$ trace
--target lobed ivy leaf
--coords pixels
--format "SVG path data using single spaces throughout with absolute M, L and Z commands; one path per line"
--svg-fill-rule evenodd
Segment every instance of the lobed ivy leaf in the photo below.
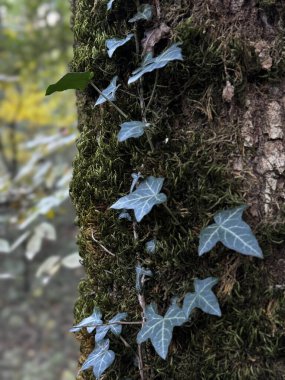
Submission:
M 174 301 L 168 309 L 164 317 L 163 317 L 157 313 L 157 309 L 155 304 L 151 304 L 147 306 L 145 312 L 146 322 L 145 322 L 137 336 L 137 343 L 140 344 L 144 342 L 148 339 L 150 339 L 156 351 L 161 358 L 166 359 L 173 332 L 173 328 L 176 326 L 180 326 L 185 323 L 187 319 L 182 309 L 178 307 L 179 306 Z
M 114 361 L 115 359 L 115 353 L 111 350 L 109 350 L 109 339 L 105 339 L 100 341 L 95 344 L 95 347 L 81 367 L 81 371 L 88 369 L 91 367 L 93 368 L 93 372 L 96 379 L 99 379 L 106 369 L 110 367 Z
M 107 4 L 107 10 L 111 10 L 114 2 L 114 0 L 110 0 Z
M 129 79 L 128 84 L 130 84 L 136 81 L 140 78 L 146 73 L 165 67 L 169 62 L 176 60 L 183 60 L 181 47 L 179 47 L 180 43 L 176 43 L 172 45 L 158 56 L 154 58 L 150 58 L 148 55 L 148 59 L 143 62 L 141 67 L 132 72 L 132 76 Z
M 97 342 L 100 341 L 105 338 L 105 337 L 109 330 L 110 331 L 114 334 L 116 335 L 120 335 L 122 331 L 122 325 L 118 324 L 105 324 L 107 325 L 98 326 L 96 329 L 95 341 Z M 118 313 L 117 315 L 110 320 L 109 319 L 108 323 L 112 323 L 119 322 L 126 318 L 128 314 L 126 313 Z
M 119 39 L 115 38 L 111 39 L 107 39 L 106 42 L 107 53 L 110 59 L 112 57 L 114 53 L 117 49 L 118 48 L 124 45 L 133 38 L 134 34 L 129 34 L 123 39 Z
M 148 21 L 151 20 L 151 19 L 153 15 L 153 7 L 149 4 L 143 4 L 138 8 L 138 12 L 136 13 L 134 17 L 133 17 L 127 22 L 132 23 L 142 20 Z
M 136 291 L 139 293 L 141 293 L 143 289 L 143 281 L 142 281 L 144 276 L 152 277 L 153 275 L 152 271 L 148 269 L 143 268 L 141 265 L 137 265 L 136 268 Z
M 195 293 L 186 293 L 183 303 L 183 310 L 188 320 L 191 313 L 194 308 L 198 308 L 207 313 L 213 315 L 221 316 L 221 312 L 217 298 L 213 292 L 212 287 L 217 284 L 218 280 L 212 277 L 209 277 L 203 280 L 195 279 L 194 282 Z
M 242 254 L 256 257 L 263 258 L 262 251 L 249 225 L 242 220 L 243 211 L 248 207 L 243 205 L 233 209 L 221 211 L 215 214 L 214 217 L 215 223 L 203 229 L 200 234 L 199 249 L 198 251 L 200 256 L 209 251 L 215 246 L 217 242 L 222 242 L 226 247 Z
M 157 205 L 166 202 L 167 198 L 165 194 L 160 192 L 163 185 L 164 178 L 156 178 L 152 176 L 149 176 L 141 183 L 135 191 L 121 198 L 109 208 L 116 209 L 133 209 L 135 214 L 136 219 L 139 223 L 143 218 L 143 217 L 149 213 L 155 205 Z
M 48 85 L 45 96 L 50 95 L 55 92 L 59 92 L 64 91 L 70 89 L 83 90 L 87 87 L 94 75 L 94 73 L 92 72 L 75 72 L 73 73 L 68 73 L 62 77 L 59 81 L 49 86 Z
M 76 332 L 80 330 L 84 327 L 86 327 L 88 332 L 90 333 L 95 329 L 97 325 L 102 325 L 103 323 L 102 319 L 102 314 L 99 308 L 95 307 L 94 308 L 93 313 L 88 317 L 84 318 L 80 323 L 76 325 L 71 329 L 69 330 L 72 332 Z
M 156 239 L 153 239 L 151 240 L 147 242 L 146 241 L 145 249 L 146 247 L 146 252 L 149 254 L 154 254 L 156 249 L 156 243 L 157 243 Z
M 145 130 L 149 125 L 150 124 L 139 121 L 131 121 L 129 122 L 124 122 L 124 123 L 120 125 L 121 129 L 118 134 L 118 142 L 122 142 L 130 138 L 137 138 L 143 135 L 145 131 Z

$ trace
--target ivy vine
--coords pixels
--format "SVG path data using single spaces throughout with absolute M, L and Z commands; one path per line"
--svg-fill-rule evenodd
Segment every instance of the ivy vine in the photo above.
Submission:
M 85 327 L 89 333 L 94 334 L 95 347 L 81 367 L 82 371 L 92 367 L 94 375 L 97 380 L 111 366 L 115 359 L 115 353 L 109 347 L 108 334 L 114 334 L 121 337 L 123 325 L 138 325 L 140 329 L 137 335 L 138 352 L 137 359 L 141 380 L 145 379 L 141 344 L 150 340 L 157 354 L 163 359 L 167 358 L 168 349 L 171 342 L 174 327 L 181 326 L 189 320 L 194 309 L 199 308 L 205 313 L 216 316 L 221 316 L 221 311 L 218 300 L 212 289 L 217 284 L 218 279 L 211 277 L 194 280 L 194 292 L 187 293 L 183 296 L 173 298 L 164 316 L 160 315 L 156 303 L 146 304 L 144 298 L 144 285 L 147 277 L 153 277 L 153 272 L 148 268 L 144 268 L 139 264 L 135 267 L 136 275 L 136 283 L 135 287 L 138 295 L 138 301 L 142 309 L 142 320 L 136 321 L 127 321 L 127 312 L 120 312 L 108 321 L 103 321 L 101 310 L 95 307 L 92 314 L 73 327 L 70 331 L 77 332 Z M 115 108 L 126 121 L 121 124 L 118 134 L 118 142 L 123 142 L 131 138 L 139 138 L 146 133 L 152 150 L 154 149 L 148 132 L 151 126 L 146 117 L 146 111 L 151 105 L 153 93 L 149 102 L 145 107 L 142 89 L 142 78 L 146 74 L 163 68 L 173 61 L 183 61 L 181 42 L 172 44 L 156 57 L 144 45 L 143 59 L 140 67 L 133 71 L 128 81 L 128 85 L 138 82 L 142 120 L 129 120 L 128 116 L 115 104 L 119 78 L 115 76 L 106 89 L 100 90 L 92 80 L 95 76 L 93 72 L 69 73 L 47 88 L 46 95 L 70 89 L 84 90 L 89 84 L 96 90 L 99 96 L 94 105 L 98 106 L 107 102 Z M 199 245 L 198 254 L 201 256 L 208 252 L 219 242 L 228 248 L 242 254 L 262 258 L 262 252 L 250 226 L 241 219 L 246 206 L 243 205 L 232 209 L 220 211 L 214 215 L 215 223 L 202 229 L 199 238 Z M 162 191 L 164 178 L 150 176 L 143 178 L 141 174 L 132 173 L 133 179 L 129 194 L 118 199 L 110 208 L 120 211 L 119 218 L 138 223 L 158 205 L 163 205 L 175 222 L 179 224 L 172 212 L 167 205 L 167 197 Z M 138 37 L 135 33 L 131 33 L 123 38 L 113 38 L 106 41 L 106 51 L 110 59 L 121 46 Z M 128 22 L 135 25 L 139 22 L 152 19 L 154 12 L 153 5 L 144 4 L 138 7 L 137 12 Z M 149 240 L 146 244 L 145 249 L 148 254 L 156 254 L 157 238 Z M 107 2 L 107 10 L 112 11 L 114 0 Z M 154 90 L 157 84 L 158 76 L 156 76 Z M 180 225 L 183 232 L 187 234 L 186 230 Z M 134 235 L 135 241 L 138 236 Z

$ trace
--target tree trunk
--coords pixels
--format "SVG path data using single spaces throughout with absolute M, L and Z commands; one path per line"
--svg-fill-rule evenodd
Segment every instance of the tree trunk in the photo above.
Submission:
M 157 28 L 164 22 L 171 30 L 154 47 L 157 55 L 173 42 L 182 42 L 183 62 L 173 62 L 158 71 L 158 82 L 148 116 L 152 126 L 153 152 L 146 136 L 118 144 L 116 136 L 123 119 L 109 104 L 93 108 L 97 95 L 92 87 L 78 94 L 79 131 L 78 154 L 75 160 L 71 194 L 78 216 L 80 253 L 86 270 L 86 279 L 79 284 L 80 296 L 75 307 L 75 318 L 77 322 L 91 313 L 96 304 L 108 319 L 120 311 L 128 311 L 128 320 L 138 321 L 142 318 L 135 287 L 135 268 L 138 262 L 154 272 L 153 278 L 147 282 L 145 292 L 146 304 L 156 301 L 162 314 L 173 296 L 181 297 L 192 289 L 193 279 L 214 276 L 220 279 L 215 290 L 222 309 L 222 318 L 195 312 L 190 323 L 175 329 L 168 356 L 165 361 L 155 354 L 150 343 L 142 344 L 145 379 L 231 379 L 283 379 L 285 370 L 284 355 L 284 315 L 285 263 L 284 240 L 285 236 L 284 207 L 285 189 L 284 180 L 285 158 L 284 128 L 285 114 L 285 53 L 284 49 L 285 3 L 280 0 L 160 0 L 160 10 L 151 21 L 138 23 L 135 31 L 140 45 L 146 29 Z M 106 88 L 113 76 L 118 75 L 121 83 L 115 103 L 133 120 L 142 120 L 137 84 L 126 86 L 131 72 L 140 65 L 141 57 L 136 54 L 135 41 L 130 42 L 117 50 L 111 60 L 106 54 L 105 40 L 112 37 L 122 38 L 132 31 L 132 24 L 127 22 L 136 12 L 136 1 L 114 0 L 112 11 L 107 12 L 106 0 L 75 0 L 73 7 L 73 27 L 75 39 L 74 57 L 71 67 L 73 71 L 94 71 L 94 83 L 101 89 Z M 219 245 L 200 259 L 197 253 L 199 231 L 212 221 L 213 214 L 219 210 L 233 207 L 244 203 L 249 205 L 245 218 L 253 228 L 265 255 L 264 261 L 240 255 Z M 141 172 L 143 176 L 165 177 L 163 191 L 168 197 L 168 206 L 179 223 L 177 224 L 162 205 L 158 206 L 136 226 L 138 239 L 134 242 L 133 225 L 124 220 L 119 220 L 117 211 L 108 209 L 118 198 L 128 193 L 133 172 Z M 137 326 L 128 326 L 123 329 L 123 337 L 132 347 L 127 349 L 117 337 L 111 337 L 111 347 L 116 353 L 116 361 L 101 379 L 141 379 L 135 359 Z M 84 331 L 77 335 L 81 343 L 80 365 L 94 347 L 94 338 Z M 150 98 L 156 78 L 156 73 L 148 73 L 143 78 L 143 94 L 147 102 Z M 155 236 L 158 242 L 157 251 L 152 255 L 145 253 L 145 243 Z M 84 371 L 77 379 L 93 380 L 92 371 Z M 157 12 L 159 2 L 150 0 Z M 102 246 L 116 255 L 109 255 Z

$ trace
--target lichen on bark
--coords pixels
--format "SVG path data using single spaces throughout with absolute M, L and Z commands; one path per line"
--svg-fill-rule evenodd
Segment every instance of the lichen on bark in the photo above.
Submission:
M 96 94 L 91 87 L 77 97 L 79 120 L 78 154 L 75 158 L 71 194 L 76 210 L 79 228 L 78 244 L 87 276 L 79 285 L 80 296 L 75 306 L 75 321 L 85 318 L 97 304 L 107 317 L 126 310 L 131 319 L 137 320 L 141 313 L 135 290 L 135 267 L 138 257 L 142 265 L 152 269 L 156 276 L 147 283 L 146 301 L 156 301 L 163 313 L 173 295 L 182 296 L 192 288 L 193 278 L 212 275 L 220 278 L 218 292 L 223 314 L 221 319 L 196 313 L 189 324 L 176 330 L 167 361 L 159 360 L 148 343 L 144 349 L 146 379 L 282 379 L 283 366 L 282 359 L 284 336 L 284 300 L 281 286 L 284 279 L 275 269 L 275 261 L 283 259 L 280 255 L 284 247 L 285 230 L 282 212 L 282 187 L 284 183 L 284 168 L 274 156 L 271 183 L 258 168 L 271 143 L 285 146 L 279 119 L 284 121 L 284 106 L 279 95 L 284 91 L 280 80 L 284 70 L 284 54 L 280 40 L 284 26 L 284 6 L 277 0 L 271 3 L 269 11 L 266 2 L 161 0 L 161 19 L 170 27 L 172 40 L 183 42 L 184 62 L 170 65 L 159 72 L 159 83 L 149 117 L 155 126 L 152 138 L 156 150 L 151 153 L 146 137 L 119 144 L 116 137 L 121 119 L 107 104 L 94 110 Z M 75 71 L 94 70 L 96 84 L 103 89 L 114 75 L 119 75 L 122 83 L 116 103 L 135 120 L 140 116 L 136 86 L 127 87 L 127 78 L 138 63 L 134 43 L 127 43 L 110 61 L 105 50 L 106 38 L 125 36 L 131 30 L 126 21 L 136 13 L 135 3 L 117 0 L 112 12 L 106 13 L 106 1 L 76 0 L 73 7 L 74 57 L 70 68 Z M 250 206 L 247 217 L 257 233 L 266 256 L 264 263 L 238 255 L 219 246 L 205 258 L 199 258 L 197 252 L 198 234 L 217 210 L 245 202 Z M 134 245 L 132 228 L 108 208 L 111 204 L 128 191 L 133 170 L 145 175 L 165 176 L 164 192 L 168 195 L 170 208 L 189 233 L 184 234 L 162 207 L 158 207 L 138 227 L 139 241 Z M 132 350 L 113 337 L 110 344 L 117 354 L 115 363 L 105 375 L 105 379 L 140 379 Z M 93 348 L 93 339 L 85 332 L 78 334 L 81 345 L 80 365 Z M 157 253 L 151 256 L 145 253 L 144 244 L 154 233 L 159 241 Z M 137 327 L 127 327 L 123 334 L 135 351 Z M 155 76 L 149 73 L 144 82 L 144 95 L 150 97 Z M 234 88 L 234 97 L 228 102 L 221 96 L 228 80 Z M 108 255 L 92 238 L 92 234 L 116 256 Z M 165 38 L 155 47 L 159 52 L 170 42 Z M 79 374 L 78 379 L 92 380 L 92 373 Z M 268 185 L 276 187 L 268 199 Z M 143 38 L 143 27 L 138 37 Z

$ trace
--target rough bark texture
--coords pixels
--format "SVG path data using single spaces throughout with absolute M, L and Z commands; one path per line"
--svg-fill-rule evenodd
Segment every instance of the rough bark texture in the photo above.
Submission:
M 76 322 L 91 313 L 95 304 L 109 317 L 120 311 L 128 311 L 131 320 L 139 320 L 141 312 L 137 300 L 134 268 L 138 260 L 154 271 L 155 277 L 147 283 L 146 302 L 156 301 L 163 313 L 173 295 L 182 296 L 192 289 L 193 278 L 212 275 L 221 278 L 216 290 L 222 307 L 223 317 L 217 318 L 197 312 L 190 323 L 174 330 L 174 338 L 167 361 L 160 360 L 148 343 L 143 348 L 146 379 L 242 379 L 284 379 L 284 334 L 285 238 L 284 209 L 285 187 L 284 180 L 285 158 L 284 130 L 285 112 L 285 59 L 284 42 L 285 6 L 283 0 L 160 0 L 161 20 L 141 24 L 138 33 L 141 40 L 144 30 L 164 21 L 171 29 L 170 39 L 181 42 L 185 59 L 159 71 L 158 87 L 148 117 L 155 127 L 152 138 L 156 151 L 151 153 L 146 137 L 119 144 L 116 139 L 120 117 L 108 104 L 93 110 L 96 94 L 91 87 L 78 95 L 79 128 L 78 155 L 75 159 L 71 195 L 77 211 L 80 233 L 78 241 L 87 276 L 80 284 L 80 297 L 75 307 Z M 130 72 L 139 65 L 133 42 L 119 49 L 112 60 L 107 57 L 104 44 L 107 38 L 124 36 L 131 28 L 126 21 L 136 13 L 134 1 L 115 0 L 113 11 L 107 14 L 105 0 L 76 0 L 73 6 L 73 24 L 75 47 L 72 71 L 95 71 L 95 83 L 103 89 L 115 74 L 126 84 Z M 217 210 L 241 204 L 249 204 L 246 220 L 253 226 L 265 254 L 265 261 L 260 261 L 236 254 L 219 246 L 202 259 L 197 256 L 198 233 Z M 166 177 L 164 189 L 169 198 L 169 206 L 180 222 L 189 231 L 186 235 L 161 206 L 157 207 L 138 227 L 139 241 L 134 245 L 132 225 L 118 219 L 117 213 L 107 208 L 121 196 L 128 192 L 133 171 L 141 171 L 144 176 L 153 175 Z M 111 338 L 111 345 L 117 355 L 115 363 L 102 378 L 107 379 L 140 379 L 132 350 L 124 347 L 118 339 Z M 141 118 L 136 86 L 128 87 L 122 84 L 117 103 L 134 120 Z M 83 332 L 78 335 L 81 345 L 81 364 L 93 347 L 93 338 Z M 155 234 L 159 242 L 158 251 L 152 256 L 145 253 L 144 243 Z M 135 350 L 137 327 L 126 327 L 123 335 Z M 144 82 L 144 97 L 150 97 L 155 76 L 148 73 Z M 92 239 L 92 233 L 105 246 L 117 256 L 108 255 Z M 159 53 L 170 41 L 165 38 L 155 46 Z M 77 378 L 88 380 L 94 379 L 88 371 Z

